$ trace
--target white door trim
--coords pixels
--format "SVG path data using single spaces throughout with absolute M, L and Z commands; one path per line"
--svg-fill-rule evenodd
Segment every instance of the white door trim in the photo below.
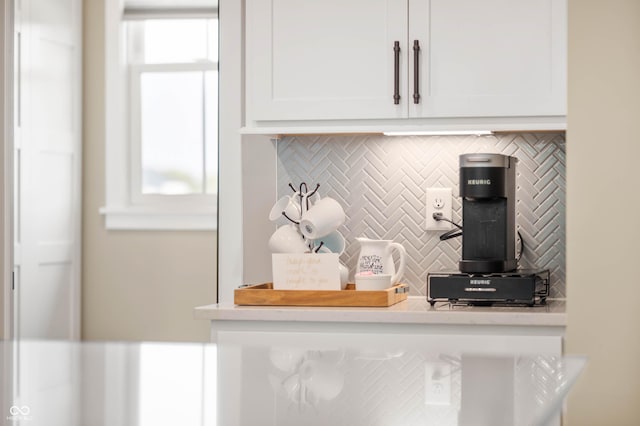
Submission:
M 12 307 L 13 303 L 12 290 L 13 256 L 13 229 L 12 225 L 13 205 L 13 108 L 14 96 L 13 83 L 14 49 L 13 0 L 4 0 L 0 8 L 0 20 L 3 29 L 0 33 L 0 137 L 2 142 L 0 152 L 0 164 L 2 168 L 0 175 L 0 241 L 0 287 L 3 296 L 0 305 L 0 338 L 9 340 L 12 336 Z

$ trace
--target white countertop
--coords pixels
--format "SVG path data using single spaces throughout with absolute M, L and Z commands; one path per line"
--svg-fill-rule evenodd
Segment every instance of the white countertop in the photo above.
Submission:
M 417 324 L 450 325 L 488 325 L 541 326 L 562 327 L 566 326 L 566 312 L 564 300 L 551 300 L 545 305 L 530 307 L 501 307 L 453 306 L 446 302 L 438 302 L 432 308 L 424 297 L 416 296 L 386 308 L 348 307 L 301 307 L 279 306 L 246 306 L 214 304 L 195 308 L 195 318 L 216 321 L 277 321 L 300 322 L 339 322 L 362 323 Z
M 431 424 L 445 426 L 471 425 L 478 426 L 559 425 L 559 413 L 565 398 L 586 364 L 586 358 L 536 353 L 506 353 L 484 343 L 480 352 L 467 344 L 475 336 L 426 336 L 420 339 L 401 333 L 384 334 L 355 333 L 345 336 L 338 333 L 229 333 L 217 344 L 138 342 L 0 341 L 0 359 L 12 359 L 13 363 L 0 363 L 1 387 L 20 386 L 8 392 L 2 415 L 8 424 L 36 426 L 193 426 L 376 425 Z M 485 341 L 486 336 L 477 336 L 480 343 Z

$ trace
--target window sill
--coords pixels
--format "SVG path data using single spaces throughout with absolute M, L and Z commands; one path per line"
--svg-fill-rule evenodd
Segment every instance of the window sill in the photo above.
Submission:
M 157 209 L 153 209 L 138 207 L 122 207 L 118 208 L 110 207 L 102 207 L 99 211 L 105 218 L 105 226 L 107 230 L 160 230 L 193 231 L 213 231 L 217 230 L 217 210 L 213 207 L 207 210 L 191 211 L 164 211 Z

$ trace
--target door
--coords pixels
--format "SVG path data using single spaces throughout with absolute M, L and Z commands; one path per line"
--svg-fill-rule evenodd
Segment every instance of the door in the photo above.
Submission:
M 407 116 L 407 66 L 408 62 L 407 33 L 407 0 L 329 0 L 325 1 L 307 0 L 248 0 L 246 6 L 246 31 L 247 107 L 249 120 L 282 120 L 382 118 L 401 118 Z M 394 104 L 394 83 L 395 77 L 394 44 L 397 40 L 399 47 L 398 79 L 400 100 Z
M 17 52 L 15 133 L 14 155 L 15 173 L 14 221 L 15 293 L 14 335 L 19 338 L 79 339 L 80 313 L 80 169 L 80 101 L 81 87 L 80 0 L 23 0 L 15 4 Z
M 478 117 L 556 115 L 566 115 L 566 32 L 567 24 L 566 1 L 557 0 L 410 0 L 409 43 L 417 39 L 421 47 L 418 63 L 421 98 L 420 104 L 409 103 L 411 117 L 455 117 L 474 116 Z M 414 63 L 411 56 L 410 67 L 413 73 Z

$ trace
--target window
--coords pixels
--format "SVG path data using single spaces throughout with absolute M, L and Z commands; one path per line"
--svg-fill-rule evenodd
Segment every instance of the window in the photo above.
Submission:
M 142 13 L 137 9 L 128 14 L 126 7 L 119 14 L 116 5 L 112 6 L 113 15 L 106 13 L 107 25 L 107 123 L 106 206 L 102 209 L 108 229 L 216 229 L 218 103 L 218 27 L 216 10 L 199 8 L 192 12 L 183 8 L 178 11 L 148 8 Z
M 215 194 L 217 185 L 217 26 L 217 21 L 210 19 L 157 19 L 130 22 L 127 27 L 128 53 L 130 68 L 130 107 L 132 158 L 132 191 L 135 202 L 142 203 L 152 195 Z

